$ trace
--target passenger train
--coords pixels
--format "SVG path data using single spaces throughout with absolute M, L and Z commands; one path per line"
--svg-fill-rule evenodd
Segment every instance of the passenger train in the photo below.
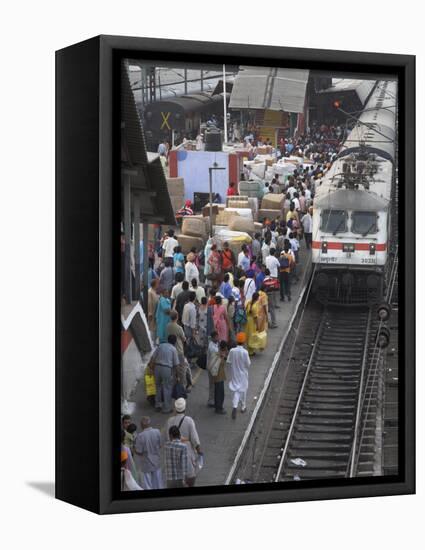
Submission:
M 316 188 L 313 209 L 313 230 L 312 259 L 314 266 L 313 291 L 320 301 L 351 303 L 362 302 L 375 303 L 381 300 L 385 289 L 385 275 L 389 260 L 391 237 L 392 195 L 394 191 L 396 152 L 396 119 L 397 83 L 393 81 L 378 81 L 375 86 L 360 117 L 342 145 L 337 157 Z

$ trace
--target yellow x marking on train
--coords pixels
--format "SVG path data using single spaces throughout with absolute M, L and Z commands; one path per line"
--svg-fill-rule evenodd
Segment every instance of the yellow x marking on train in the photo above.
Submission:
M 169 130 L 171 130 L 171 128 L 168 122 L 168 120 L 170 116 L 171 112 L 166 113 L 162 112 L 161 111 L 161 115 L 163 119 L 163 124 L 162 122 L 161 129 L 165 128 L 164 127 L 164 126 L 168 127 Z

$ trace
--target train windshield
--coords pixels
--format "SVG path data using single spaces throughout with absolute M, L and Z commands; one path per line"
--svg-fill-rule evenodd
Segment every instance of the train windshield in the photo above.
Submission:
M 348 231 L 347 230 L 347 212 L 344 210 L 325 210 L 322 212 L 321 229 L 322 231 L 329 232 L 334 234 Z
M 377 224 L 377 217 L 376 212 L 363 212 L 359 211 L 357 212 L 353 212 L 352 217 L 352 232 L 365 236 L 369 234 L 375 233 L 378 231 Z

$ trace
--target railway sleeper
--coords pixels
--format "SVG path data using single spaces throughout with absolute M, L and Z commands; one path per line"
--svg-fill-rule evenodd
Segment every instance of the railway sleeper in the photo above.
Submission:
M 293 481 L 295 476 L 297 476 L 301 479 L 315 479 L 330 478 L 328 479 L 337 478 L 342 478 L 346 477 L 346 472 L 342 470 L 322 470 L 300 469 L 291 470 L 291 477 L 285 473 L 286 480 Z
M 311 459 L 306 462 L 306 466 L 302 469 L 315 469 L 319 470 L 324 469 L 329 469 L 331 468 L 336 470 L 345 471 L 346 461 L 342 462 L 333 460 L 325 460 Z M 291 460 L 287 460 L 284 465 L 285 470 L 290 469 L 299 469 L 300 466 L 292 463 Z M 304 460 L 304 457 L 299 457 Z
M 307 452 L 308 451 L 318 449 L 322 452 L 330 452 L 328 453 L 337 452 L 351 452 L 351 442 L 345 443 L 342 442 L 338 443 L 330 441 L 317 441 L 307 440 L 304 442 L 300 440 L 297 440 L 296 447 L 290 449 L 289 452 L 292 453 L 298 452 L 299 453 Z
M 299 456 L 303 459 L 306 460 L 313 458 L 316 458 L 326 460 L 336 460 L 334 461 L 343 460 L 347 460 L 350 455 L 349 451 L 345 452 L 336 452 L 320 450 L 321 451 L 315 450 L 311 450 L 307 449 L 300 453 L 296 454 L 291 449 L 287 455 L 292 458 L 295 458 Z
M 302 424 L 323 425 L 328 426 L 340 426 L 344 427 L 353 425 L 353 415 L 349 416 L 345 418 L 339 418 L 335 416 L 321 415 L 317 415 L 306 413 L 300 413 L 298 421 Z
M 296 442 L 300 441 L 323 442 L 341 443 L 346 442 L 351 443 L 352 439 L 352 433 L 346 434 L 337 433 L 309 432 L 298 431 L 294 433 L 294 441 Z
M 308 433 L 315 434 L 313 433 L 330 434 L 335 434 L 339 435 L 346 434 L 351 434 L 353 430 L 352 431 L 352 426 L 345 427 L 341 426 L 336 426 L 332 424 L 312 424 L 307 422 L 303 422 L 298 424 L 296 428 L 296 433 Z

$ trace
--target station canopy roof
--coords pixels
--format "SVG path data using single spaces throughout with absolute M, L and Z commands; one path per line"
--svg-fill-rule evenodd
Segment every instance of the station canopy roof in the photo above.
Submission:
M 263 109 L 281 111 L 293 113 L 303 113 L 309 70 L 241 66 L 234 82 L 230 100 L 229 107 L 237 109 Z
M 175 225 L 175 217 L 170 198 L 166 179 L 159 155 L 148 153 L 142 127 L 135 102 L 133 91 L 131 90 L 127 64 L 123 62 L 121 72 L 121 174 L 130 177 L 131 192 L 140 194 L 140 212 L 141 222 L 154 223 L 161 223 L 169 225 Z
M 329 87 L 318 92 L 320 94 L 341 94 L 349 92 L 355 93 L 358 97 L 363 106 L 371 93 L 376 83 L 376 80 L 368 80 L 346 79 L 332 79 L 332 86 Z

